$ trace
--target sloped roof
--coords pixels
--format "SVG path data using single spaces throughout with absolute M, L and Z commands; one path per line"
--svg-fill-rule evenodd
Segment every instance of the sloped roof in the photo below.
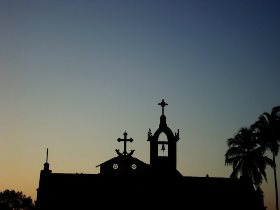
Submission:
M 137 158 L 130 156 L 117 156 L 98 165 L 95 167 L 101 167 L 99 166 L 115 163 L 119 163 L 117 162 L 124 161 L 135 162 L 135 163 L 148 165 L 148 164 L 142 161 Z

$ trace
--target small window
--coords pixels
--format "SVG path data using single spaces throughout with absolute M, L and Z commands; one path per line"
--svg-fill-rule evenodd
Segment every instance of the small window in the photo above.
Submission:
M 113 169 L 116 169 L 114 170 L 118 169 L 118 164 L 114 163 L 113 165 Z
M 131 167 L 134 171 L 137 167 L 137 165 L 136 164 L 132 164 Z

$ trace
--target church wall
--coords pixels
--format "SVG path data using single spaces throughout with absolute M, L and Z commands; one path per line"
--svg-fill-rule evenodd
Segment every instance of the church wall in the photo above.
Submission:
M 48 210 L 52 209 L 104 209 L 109 208 L 113 203 L 116 209 L 131 209 L 138 207 L 147 209 L 147 205 L 156 207 L 156 209 L 179 209 L 183 206 L 187 209 L 194 209 L 198 210 L 202 209 L 235 210 L 233 209 L 243 210 L 247 209 L 257 210 L 261 210 L 256 207 L 252 208 L 256 202 L 254 195 L 246 185 L 242 185 L 239 180 L 233 180 L 225 178 L 189 177 L 178 178 L 174 179 L 170 177 L 109 177 L 96 174 L 52 174 L 46 180 L 46 187 L 39 190 L 48 192 L 43 195 L 48 195 L 46 206 L 38 209 Z M 38 197 L 38 201 L 43 198 Z

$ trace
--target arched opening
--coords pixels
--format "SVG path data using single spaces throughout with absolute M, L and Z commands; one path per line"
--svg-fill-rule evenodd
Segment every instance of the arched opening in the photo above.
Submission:
M 169 156 L 168 155 L 168 139 L 165 133 L 162 132 L 159 136 L 158 141 L 158 156 L 165 157 Z

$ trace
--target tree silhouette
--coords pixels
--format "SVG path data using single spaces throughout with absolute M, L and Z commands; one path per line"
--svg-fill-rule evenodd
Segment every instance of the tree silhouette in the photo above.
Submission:
M 265 148 L 265 150 L 267 150 L 272 153 L 273 161 L 274 181 L 275 185 L 276 203 L 276 210 L 279 210 L 278 197 L 277 179 L 276 170 L 276 163 L 275 158 L 278 154 L 279 153 L 280 141 L 280 106 L 273 107 L 271 113 L 264 112 L 259 118 L 258 120 L 252 127 L 255 131 L 257 135 L 258 140 L 261 146 Z
M 17 192 L 13 190 L 8 190 L 8 189 L 0 193 L 0 204 L 3 206 L 7 207 L 7 209 L 21 210 L 24 209 L 32 209 L 34 205 L 33 204 L 31 197 L 27 197 L 21 192 Z
M 255 135 L 252 129 L 247 128 L 243 127 L 239 131 L 234 137 L 227 140 L 228 147 L 229 147 L 225 155 L 225 165 L 233 165 L 233 171 L 231 175 L 232 178 L 240 177 L 248 179 L 252 183 L 253 183 L 257 189 L 262 182 L 263 178 L 267 181 L 265 169 L 267 165 L 273 166 L 273 161 L 268 157 L 264 155 L 265 151 L 263 147 L 262 147 L 257 143 Z

